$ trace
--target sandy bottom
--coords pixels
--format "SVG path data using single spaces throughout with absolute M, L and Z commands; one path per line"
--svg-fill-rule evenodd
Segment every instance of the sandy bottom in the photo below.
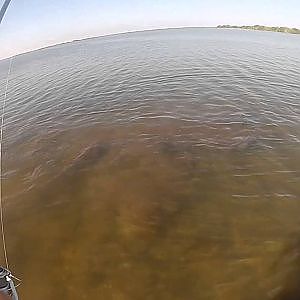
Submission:
M 141 126 L 104 129 L 100 127 L 77 129 L 70 132 L 62 132 L 28 140 L 6 155 L 6 178 L 4 186 L 8 247 L 11 270 L 24 281 L 19 289 L 21 300 L 80 299 L 131 300 L 149 299 L 153 300 L 200 299 L 233 300 L 273 299 L 284 300 L 299 299 L 300 252 L 300 160 L 298 143 L 284 143 L 282 133 L 274 133 L 266 144 L 267 129 L 261 129 L 265 134 L 255 135 L 253 129 L 228 127 L 177 127 L 167 125 L 148 128 Z

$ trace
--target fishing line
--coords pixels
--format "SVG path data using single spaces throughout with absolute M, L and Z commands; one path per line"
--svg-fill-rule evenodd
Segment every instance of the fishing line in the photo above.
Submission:
M 11 58 L 9 64 L 8 72 L 7 74 L 5 88 L 3 101 L 2 106 L 1 118 L 0 133 L 0 213 L 1 233 L 3 249 L 3 252 L 5 260 L 6 268 L 9 269 L 8 254 L 7 252 L 6 241 L 4 222 L 4 210 L 2 196 L 2 178 L 2 172 L 3 148 L 2 146 L 3 142 L 3 138 L 4 122 L 6 103 L 8 92 L 10 73 L 11 75 L 11 70 L 13 58 Z
M 13 279 L 17 280 L 20 283 L 16 285 L 19 286 L 21 281 L 17 278 L 13 276 L 9 270 L 9 266 L 7 250 L 6 243 L 4 221 L 4 212 L 2 192 L 2 185 L 3 177 L 2 170 L 3 148 L 2 146 L 3 142 L 3 138 L 4 122 L 6 103 L 8 93 L 9 81 L 12 67 L 13 57 L 11 57 L 9 62 L 9 66 L 6 81 L 4 95 L 2 106 L 1 118 L 0 131 L 0 213 L 1 233 L 3 249 L 4 258 L 5 258 L 6 269 L 0 266 L 0 286 L 1 296 L 3 293 L 9 296 L 13 300 L 18 300 L 18 295 L 15 284 Z M 5 0 L 0 10 L 0 25 L 6 12 L 6 11 L 11 1 L 12 0 Z

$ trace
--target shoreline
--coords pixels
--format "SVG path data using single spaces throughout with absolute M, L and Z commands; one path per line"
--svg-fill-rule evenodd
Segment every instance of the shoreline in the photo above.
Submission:
M 282 27 L 274 27 L 259 25 L 255 25 L 251 26 L 247 25 L 240 26 L 232 25 L 219 25 L 215 28 L 220 29 L 239 29 L 246 30 L 261 31 L 274 32 L 281 33 L 296 34 L 300 34 L 300 29 L 296 28 Z

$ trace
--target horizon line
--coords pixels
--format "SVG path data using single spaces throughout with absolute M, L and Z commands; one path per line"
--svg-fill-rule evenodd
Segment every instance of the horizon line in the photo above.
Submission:
M 222 28 L 218 26 L 226 26 L 224 25 L 217 25 L 215 26 L 189 26 L 169 27 L 157 28 L 126 31 L 122 31 L 114 33 L 109 33 L 96 36 L 85 37 L 76 39 L 69 40 L 62 42 L 60 42 L 31 50 L 23 52 L 10 56 L 0 59 L 0 62 L 14 58 L 18 56 L 24 55 L 29 53 L 46 49 L 70 43 L 83 41 L 91 39 L 101 38 L 120 35 L 137 33 L 155 31 L 169 30 L 176 29 L 202 29 L 200 28 L 207 29 L 226 29 L 226 28 Z M 254 25 L 248 25 L 251 26 L 256 26 Z M 261 26 L 266 26 L 264 25 L 258 25 Z M 231 25 L 229 26 L 233 26 L 235 25 Z M 272 26 L 275 27 L 277 26 Z M 238 29 L 240 28 L 235 28 Z
M 205 29 L 213 28 L 217 29 L 218 24 L 217 26 L 191 26 L 171 27 L 164 27 L 160 28 L 146 29 L 127 31 L 122 31 L 114 33 L 109 33 L 96 36 L 85 37 L 76 39 L 68 40 L 64 42 L 60 42 L 46 46 L 27 51 L 23 52 L 10 56 L 0 59 L 0 62 L 4 60 L 8 60 L 15 57 L 33 52 L 53 47 L 70 43 L 75 42 L 83 41 L 86 40 L 100 38 L 119 35 L 127 34 L 144 32 L 155 31 L 163 30 L 178 29 L 184 29 L 201 28 Z

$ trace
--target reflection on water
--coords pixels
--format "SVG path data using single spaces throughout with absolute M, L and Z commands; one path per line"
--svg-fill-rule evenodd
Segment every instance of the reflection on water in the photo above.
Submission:
M 12 80 L 6 128 L 4 190 L 9 254 L 12 270 L 24 280 L 20 292 L 21 299 L 164 299 L 233 299 L 266 299 L 287 300 L 299 298 L 300 182 L 299 74 L 300 64 L 297 40 L 290 36 L 261 33 L 191 29 L 137 34 L 98 39 L 42 50 L 16 59 Z M 282 36 L 284 43 L 277 39 Z

